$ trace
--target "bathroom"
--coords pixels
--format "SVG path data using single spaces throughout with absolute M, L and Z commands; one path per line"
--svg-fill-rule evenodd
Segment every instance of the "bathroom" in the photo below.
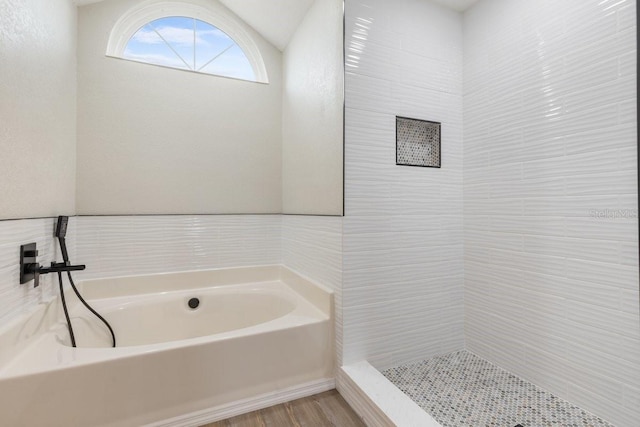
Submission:
M 0 426 L 420 426 L 636 426 L 640 425 L 640 307 L 638 259 L 637 2 L 623 0 L 0 0 Z M 74 287 L 111 326 L 114 334 L 75 296 Z

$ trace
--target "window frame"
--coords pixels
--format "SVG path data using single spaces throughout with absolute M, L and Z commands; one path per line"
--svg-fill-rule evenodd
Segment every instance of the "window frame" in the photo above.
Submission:
M 145 2 L 130 9 L 116 22 L 111 31 L 106 50 L 106 56 L 195 73 L 237 79 L 237 78 L 221 75 L 205 73 L 128 59 L 123 56 L 130 39 L 145 25 L 158 19 L 175 16 L 179 17 L 194 18 L 212 25 L 225 33 L 242 49 L 254 71 L 255 80 L 244 80 L 268 84 L 268 76 L 262 56 L 254 40 L 245 28 L 230 12 L 214 3 L 205 3 L 201 0 L 182 1 L 172 0 Z

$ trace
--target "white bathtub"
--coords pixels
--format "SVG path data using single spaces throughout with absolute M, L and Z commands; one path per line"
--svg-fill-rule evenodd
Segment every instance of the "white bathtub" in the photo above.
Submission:
M 48 304 L 0 331 L 0 426 L 196 426 L 282 401 L 332 388 L 334 372 L 333 355 L 332 293 L 280 266 L 270 266 L 157 275 L 88 281 L 81 284 L 83 295 L 112 325 L 116 333 L 118 348 L 110 348 L 110 336 L 104 326 L 76 301 L 71 310 L 78 348 L 71 348 L 58 302 Z M 197 309 L 189 308 L 188 301 L 197 297 L 200 303 Z

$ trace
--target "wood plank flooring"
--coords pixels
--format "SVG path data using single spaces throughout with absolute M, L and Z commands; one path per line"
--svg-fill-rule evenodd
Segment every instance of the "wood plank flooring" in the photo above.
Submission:
M 210 424 L 201 427 L 367 427 L 335 389 L 327 392 L 275 406 Z

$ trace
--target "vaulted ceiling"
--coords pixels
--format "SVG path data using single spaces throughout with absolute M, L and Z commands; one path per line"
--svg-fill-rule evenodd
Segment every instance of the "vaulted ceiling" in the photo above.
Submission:
M 258 32 L 266 39 L 279 49 L 284 50 L 300 23 L 315 0 L 218 0 L 222 3 Z
M 298 26 L 315 0 L 218 0 L 263 36 L 268 41 L 279 49 L 284 50 Z M 78 7 L 107 0 L 74 0 Z
M 474 4 L 478 2 L 478 0 L 432 0 L 434 1 L 455 10 L 463 12 Z
M 298 26 L 315 0 L 218 0 L 258 32 L 267 40 L 279 49 L 284 50 Z M 479 0 L 432 0 L 455 10 L 464 11 Z M 108 0 L 74 0 L 77 5 L 81 6 Z

